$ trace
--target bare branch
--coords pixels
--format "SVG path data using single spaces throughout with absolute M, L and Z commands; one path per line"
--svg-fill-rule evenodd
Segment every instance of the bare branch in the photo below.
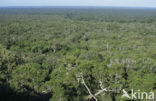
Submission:
M 92 94 L 90 89 L 89 88 L 86 84 L 84 80 L 82 73 L 81 75 L 80 75 L 82 80 L 82 84 L 83 84 L 89 93 L 90 95 L 86 98 L 89 99 L 94 98 L 96 100 L 94 101 L 98 101 L 99 100 L 95 97 L 104 92 L 106 92 L 119 93 L 115 90 L 110 90 L 106 88 L 103 87 L 102 81 L 99 81 L 101 90 L 99 90 L 94 94 Z
M 94 101 L 98 101 L 96 97 L 92 94 L 90 90 L 86 84 L 82 75 L 81 74 L 82 79 L 82 83 L 83 83 L 85 87 L 88 91 L 92 99 L 93 98 L 96 100 Z
M 116 93 L 116 91 L 114 90 L 108 90 L 105 88 L 101 90 L 97 90 L 99 91 L 95 93 L 94 96 L 95 97 L 100 94 L 104 92 L 111 92 Z M 88 99 L 91 99 L 92 97 L 93 96 L 88 96 Z
M 101 89 L 104 89 L 102 81 L 101 80 L 99 81 Z

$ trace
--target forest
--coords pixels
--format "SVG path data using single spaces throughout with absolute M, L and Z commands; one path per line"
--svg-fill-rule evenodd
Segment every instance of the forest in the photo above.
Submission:
M 123 89 L 131 95 L 131 90 L 143 92 L 153 92 L 156 94 L 156 9 L 152 8 L 142 8 L 98 7 L 7 7 L 1 7 L 0 10 L 0 101 L 156 101 L 156 95 L 154 100 L 146 99 L 145 95 L 143 99 L 135 98 L 137 99 L 122 98 Z

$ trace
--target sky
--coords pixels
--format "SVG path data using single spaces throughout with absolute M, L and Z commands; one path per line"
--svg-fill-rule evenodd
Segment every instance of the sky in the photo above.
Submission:
M 156 0 L 0 0 L 0 6 L 115 6 L 132 7 L 156 7 Z

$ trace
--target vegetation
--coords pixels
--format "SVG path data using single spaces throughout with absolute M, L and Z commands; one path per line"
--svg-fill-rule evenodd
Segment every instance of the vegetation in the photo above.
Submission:
M 149 92 L 152 91 L 156 93 L 156 17 L 156 9 L 132 8 L 101 8 L 71 7 L 32 8 L 0 8 L 0 100 L 3 101 L 78 101 L 92 101 L 96 100 L 103 101 L 130 101 L 130 99 L 125 99 L 121 98 L 123 88 L 130 94 L 131 89 Z M 134 99 L 133 101 L 138 101 L 138 99 Z M 145 99 L 139 101 L 147 101 Z

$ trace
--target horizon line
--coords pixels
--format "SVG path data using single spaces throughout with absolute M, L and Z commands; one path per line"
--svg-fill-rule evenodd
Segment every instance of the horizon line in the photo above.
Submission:
M 113 6 L 99 5 L 17 5 L 13 6 L 9 5 L 11 6 L 0 6 L 2 9 L 2 7 L 6 8 L 11 7 L 9 8 L 14 7 L 115 7 L 128 8 L 156 8 L 156 7 L 150 6 Z

